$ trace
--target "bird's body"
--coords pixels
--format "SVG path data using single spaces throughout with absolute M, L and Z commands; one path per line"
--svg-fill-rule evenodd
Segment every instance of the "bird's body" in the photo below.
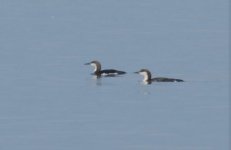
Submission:
M 142 69 L 139 71 L 134 73 L 137 73 L 144 76 L 144 77 L 143 81 L 148 84 L 151 84 L 153 82 L 184 82 L 184 81 L 180 79 L 170 78 L 162 77 L 158 77 L 152 78 L 151 72 L 147 69 Z
M 113 69 L 108 69 L 106 70 L 102 70 L 98 72 L 93 73 L 96 75 L 98 75 L 111 76 L 113 76 L 125 74 L 125 72 L 124 71 L 120 71 Z
M 170 78 L 162 77 L 157 77 L 155 78 L 154 78 L 150 81 L 155 82 L 183 82 L 183 80 L 179 79 Z
M 91 62 L 84 64 L 86 65 L 90 65 L 94 67 L 94 72 L 92 73 L 98 77 L 105 76 L 109 77 L 113 77 L 119 75 L 126 74 L 126 72 L 113 69 L 107 69 L 101 70 L 101 65 L 99 61 L 91 61 Z

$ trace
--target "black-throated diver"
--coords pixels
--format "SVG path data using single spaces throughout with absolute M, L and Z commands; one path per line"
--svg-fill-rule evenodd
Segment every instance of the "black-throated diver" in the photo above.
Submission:
M 158 77 L 152 78 L 151 72 L 147 69 L 141 69 L 140 71 L 134 72 L 136 73 L 144 76 L 144 77 L 143 81 L 148 84 L 151 84 L 153 82 L 185 82 L 181 79 L 170 78 L 162 77 Z
M 94 67 L 94 72 L 92 73 L 98 77 L 105 76 L 113 76 L 111 77 L 118 75 L 126 74 L 126 72 L 113 69 L 109 69 L 101 70 L 101 65 L 99 61 L 93 60 L 95 61 L 92 61 L 88 63 L 84 64 L 86 65 L 90 65 Z

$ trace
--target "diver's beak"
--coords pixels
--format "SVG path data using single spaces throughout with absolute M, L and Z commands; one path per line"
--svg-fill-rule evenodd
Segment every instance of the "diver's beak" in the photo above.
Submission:
M 137 71 L 133 73 L 139 74 L 139 71 Z
M 90 65 L 92 63 L 86 63 L 83 65 Z

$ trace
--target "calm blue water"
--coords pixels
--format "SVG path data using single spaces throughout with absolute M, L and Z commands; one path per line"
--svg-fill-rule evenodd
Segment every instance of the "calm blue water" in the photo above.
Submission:
M 0 150 L 7 150 L 71 150 L 75 149 L 84 150 L 141 150 L 229 150 L 229 125 L 228 42 L 228 0 L 165 1 L 159 0 L 129 0 L 117 1 L 105 0 L 95 1 L 91 0 L 61 1 L 0 0 Z M 95 59 L 100 60 L 104 68 L 113 68 L 129 72 L 124 76 L 113 78 L 103 78 L 96 80 L 90 75 L 92 68 L 83 64 Z M 142 68 L 147 68 L 152 71 L 154 76 L 163 76 L 184 79 L 185 83 L 158 83 L 150 85 L 141 84 L 142 77 L 132 73 Z

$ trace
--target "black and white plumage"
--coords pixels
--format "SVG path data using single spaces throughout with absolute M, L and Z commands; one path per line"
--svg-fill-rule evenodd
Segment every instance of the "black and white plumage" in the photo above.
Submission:
M 84 64 L 86 65 L 90 65 L 94 67 L 94 72 L 92 73 L 98 77 L 105 76 L 113 77 L 117 75 L 127 74 L 126 73 L 126 72 L 113 69 L 109 69 L 101 70 L 101 65 L 99 61 L 93 60 L 95 61 L 92 61 L 88 63 Z
M 145 77 L 144 78 L 143 81 L 148 84 L 151 84 L 153 82 L 185 82 L 181 79 L 170 78 L 162 77 L 158 77 L 152 78 L 151 72 L 147 69 L 141 69 L 140 71 L 134 72 L 141 75 Z

